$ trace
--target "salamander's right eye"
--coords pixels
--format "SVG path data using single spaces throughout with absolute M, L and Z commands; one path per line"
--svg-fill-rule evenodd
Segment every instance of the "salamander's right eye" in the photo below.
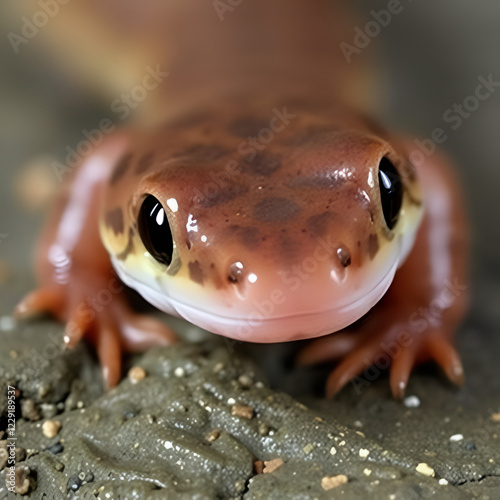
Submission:
M 403 187 L 402 180 L 396 168 L 388 158 L 384 157 L 380 160 L 378 176 L 381 201 L 384 218 L 389 229 L 392 230 L 397 222 L 402 205 L 403 195 Z
M 141 208 L 138 223 L 140 236 L 148 252 L 159 262 L 168 266 L 171 262 L 174 248 L 174 243 L 168 219 L 164 208 L 159 200 L 152 195 L 148 195 L 144 201 Z

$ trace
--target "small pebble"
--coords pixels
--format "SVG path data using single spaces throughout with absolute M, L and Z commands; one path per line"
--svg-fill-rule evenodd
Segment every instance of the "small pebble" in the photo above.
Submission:
M 46 450 L 55 455 L 63 452 L 64 451 L 64 447 L 60 441 L 58 441 L 58 442 L 46 448 Z
M 428 464 L 424 463 L 419 463 L 416 468 L 417 472 L 418 472 L 426 476 L 433 477 L 435 476 L 435 471 Z
M 125 420 L 129 420 L 135 417 L 136 415 L 136 410 L 132 408 L 128 408 L 123 410 L 122 414 L 125 419 Z
M 94 481 L 94 475 L 91 471 L 87 473 L 85 477 L 85 481 L 86 483 L 90 483 Z
M 53 438 L 58 435 L 62 427 L 62 423 L 56 420 L 48 420 L 43 423 L 42 430 L 45 437 L 50 438 L 48 439 Z
M 500 412 L 496 413 L 495 413 L 490 416 L 491 421 L 496 422 L 500 422 Z
M 370 476 L 372 472 L 372 470 L 368 468 L 365 468 L 363 471 L 363 472 L 366 476 Z
M 363 449 L 363 448 L 359 450 L 359 456 L 362 458 L 367 458 L 370 453 L 371 452 L 367 449 Z
M 270 428 L 267 424 L 261 422 L 258 427 L 258 432 L 260 436 L 265 436 L 269 434 Z
M 40 419 L 40 414 L 33 400 L 29 399 L 22 399 L 21 402 L 21 411 L 22 417 L 26 420 L 32 421 L 36 421 Z
M 73 475 L 68 479 L 67 486 L 67 491 L 70 492 L 77 492 L 80 488 L 82 485 L 82 481 L 79 477 L 78 475 Z
M 253 382 L 251 378 L 247 375 L 245 374 L 241 374 L 243 375 L 239 376 L 238 381 L 243 388 L 249 388 L 251 387 Z
M 174 371 L 174 375 L 179 378 L 181 378 L 185 376 L 185 371 L 183 367 L 176 367 Z
M 337 452 L 336 448 L 334 447 L 333 446 L 330 450 L 330 454 L 333 455 L 335 455 Z
M 52 389 L 51 385 L 48 383 L 41 383 L 38 387 L 38 391 L 37 389 L 38 394 L 38 398 L 42 399 L 49 395 Z
M 305 446 L 304 446 L 303 450 L 306 455 L 310 454 L 313 449 L 314 449 L 314 445 L 310 443 L 309 443 Z
M 231 412 L 232 416 L 236 416 L 248 419 L 252 419 L 254 414 L 254 410 L 253 407 L 246 405 L 234 405 L 231 410 Z
M 449 440 L 453 442 L 458 442 L 463 440 L 464 438 L 465 437 L 461 434 L 455 434 L 450 437 Z
M 144 369 L 142 367 L 138 366 L 134 366 L 129 370 L 128 375 L 129 380 L 134 384 L 135 384 L 141 381 L 146 377 L 146 373 Z
M 23 465 L 21 466 L 16 466 L 15 471 L 15 493 L 19 495 L 25 495 L 29 492 L 30 486 L 30 475 L 31 471 L 28 466 Z
M 46 403 L 42 403 L 41 405 L 40 403 L 40 412 L 43 418 L 48 419 L 50 419 L 56 416 L 58 412 L 57 407 L 55 404 Z
M 16 463 L 21 462 L 25 460 L 27 455 L 26 450 L 23 448 L 15 448 L 15 451 Z
M 214 373 L 218 373 L 224 369 L 225 366 L 221 361 L 214 366 L 213 371 Z
M 263 473 L 272 473 L 284 464 L 284 462 L 281 458 L 277 458 L 269 461 L 264 461 L 264 466 Z
M 263 474 L 264 470 L 264 461 L 260 460 L 258 460 L 254 462 L 254 469 L 256 474 Z
M 419 407 L 421 403 L 419 398 L 416 396 L 412 395 L 407 397 L 406 397 L 403 402 L 404 402 L 404 405 L 409 408 L 415 408 Z
M 450 483 L 444 478 L 440 478 L 442 479 L 439 479 L 438 483 L 441 485 L 447 485 Z
M 467 442 L 465 446 L 465 449 L 469 451 L 473 451 L 477 449 L 475 443 L 471 442 Z
M 342 474 L 339 475 L 330 477 L 326 476 L 322 478 L 321 483 L 322 488 L 326 491 L 330 490 L 339 486 L 347 483 L 348 479 L 346 475 Z
M 220 435 L 220 431 L 218 430 L 214 430 L 207 434 L 207 436 L 205 438 L 207 441 L 212 442 L 216 441 L 219 437 Z

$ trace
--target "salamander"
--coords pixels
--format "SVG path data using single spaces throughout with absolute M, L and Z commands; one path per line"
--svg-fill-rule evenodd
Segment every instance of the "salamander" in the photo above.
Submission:
M 257 16 L 267 8 L 261 0 L 235 7 L 221 23 L 207 4 L 201 32 L 188 35 L 180 29 L 171 36 L 179 57 L 165 57 L 171 75 L 165 84 L 168 99 L 158 101 L 163 117 L 148 126 L 138 125 L 109 134 L 71 173 L 49 217 L 37 251 L 36 265 L 39 287 L 20 302 L 16 314 L 24 316 L 47 311 L 66 323 L 64 342 L 71 347 L 85 337 L 95 345 L 108 387 L 116 385 L 121 375 L 121 352 L 174 343 L 175 333 L 158 320 L 130 309 L 122 282 L 159 309 L 215 333 L 240 341 L 266 343 L 311 339 L 298 356 L 299 364 L 328 363 L 335 365 L 325 384 L 330 397 L 376 361 L 390 363 L 390 387 L 395 397 L 403 397 L 411 370 L 418 363 L 434 359 L 453 383 L 463 385 L 463 368 L 452 339 L 468 305 L 467 262 L 467 226 L 460 187 L 449 161 L 440 154 L 415 155 L 412 140 L 389 131 L 345 99 L 342 62 L 328 2 L 298 0 L 284 4 L 281 0 L 268 7 L 269 18 Z

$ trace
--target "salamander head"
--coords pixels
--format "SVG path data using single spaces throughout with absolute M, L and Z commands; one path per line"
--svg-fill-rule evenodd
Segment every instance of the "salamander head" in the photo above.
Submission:
M 192 124 L 172 125 L 139 142 L 136 149 L 124 157 L 110 180 L 101 225 L 102 237 L 121 279 L 158 308 L 182 317 L 210 331 L 241 340 L 257 342 L 278 342 L 323 335 L 340 329 L 357 320 L 379 301 L 393 280 L 394 273 L 411 249 L 422 211 L 418 181 L 412 167 L 386 134 L 373 131 L 363 120 L 297 115 L 278 125 L 272 119 L 274 111 L 265 119 L 262 114 L 241 119 L 220 118 L 214 123 L 226 123 L 214 130 L 210 117 L 200 117 Z

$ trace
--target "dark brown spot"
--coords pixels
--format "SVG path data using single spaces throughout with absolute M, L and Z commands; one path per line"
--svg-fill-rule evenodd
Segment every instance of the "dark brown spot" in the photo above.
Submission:
M 379 243 L 377 234 L 371 233 L 368 238 L 368 250 L 369 256 L 371 260 L 374 258 L 377 253 L 379 249 Z
M 123 233 L 124 229 L 124 223 L 123 212 L 122 208 L 118 207 L 118 208 L 108 212 L 105 217 L 105 221 L 106 225 L 112 229 L 115 235 Z
M 214 144 L 195 144 L 186 149 L 182 150 L 175 155 L 176 156 L 184 157 L 185 156 L 189 157 L 192 161 L 207 161 L 205 162 L 215 161 L 227 155 L 230 151 L 226 148 L 222 146 Z
M 124 176 L 128 169 L 131 162 L 132 157 L 132 153 L 127 153 L 123 155 L 116 165 L 114 169 L 110 178 L 110 185 L 114 185 Z
M 262 129 L 269 128 L 270 123 L 269 120 L 265 120 L 260 118 L 248 116 L 246 117 L 240 118 L 230 123 L 227 129 L 229 133 L 238 137 L 245 138 L 252 136 L 257 136 Z
M 208 190 L 208 184 L 206 190 L 201 197 L 195 199 L 195 202 L 199 205 L 205 208 L 213 207 L 230 201 L 248 192 L 248 187 L 243 185 L 235 184 L 230 184 L 222 188 L 220 188 L 214 181 L 213 186 L 213 190 Z
M 328 222 L 331 221 L 334 216 L 334 214 L 330 212 L 324 212 L 324 213 L 310 217 L 306 222 L 308 231 L 312 237 L 320 237 L 325 235 L 327 228 Z
M 351 265 L 351 255 L 349 251 L 346 247 L 342 246 L 341 246 L 337 249 L 336 253 L 339 260 L 342 266 L 345 268 Z
M 261 239 L 260 236 L 260 231 L 255 227 L 244 227 L 236 225 L 231 225 L 228 229 L 229 233 L 235 235 L 242 243 L 246 248 L 251 249 L 256 248 L 259 244 Z
M 282 165 L 281 160 L 279 155 L 265 152 L 257 153 L 253 159 L 248 159 L 243 163 L 241 168 L 242 172 L 248 174 L 264 176 L 268 176 L 280 169 Z
M 189 268 L 189 275 L 191 280 L 203 286 L 203 282 L 204 278 L 202 269 L 200 264 L 198 260 L 197 260 L 193 262 L 189 262 L 188 266 Z
M 330 139 L 334 130 L 332 126 L 324 125 L 313 125 L 300 130 L 297 134 L 296 134 L 290 138 L 285 142 L 287 145 L 298 146 L 303 146 L 307 144 L 313 143 L 315 145 L 319 145 L 325 143 L 327 143 Z
M 142 156 L 141 157 L 138 162 L 136 168 L 136 173 L 140 174 L 143 173 L 149 169 L 153 162 L 154 156 L 154 152 L 150 151 Z
M 294 217 L 301 209 L 294 201 L 283 198 L 266 198 L 253 206 L 253 217 L 258 220 L 263 222 L 280 223 L 288 220 Z

